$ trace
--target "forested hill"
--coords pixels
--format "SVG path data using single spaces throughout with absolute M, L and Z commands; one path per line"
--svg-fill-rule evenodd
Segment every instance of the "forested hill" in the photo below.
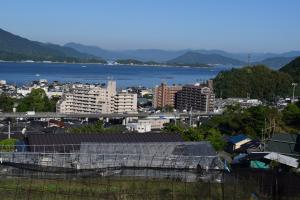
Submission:
M 266 67 L 262 65 L 257 66 L 240 68 L 241 69 L 234 69 L 227 71 L 220 72 L 214 80 L 215 92 L 217 96 L 225 98 L 234 97 L 247 97 L 249 94 L 251 98 L 255 98 L 263 100 L 273 100 L 279 96 L 283 97 L 287 96 L 291 94 L 291 88 L 292 78 L 289 74 L 282 72 L 273 70 Z
M 68 62 L 105 62 L 101 59 L 87 54 L 81 53 L 71 48 L 61 46 L 53 44 L 48 44 L 29 40 L 0 29 L 0 60 L 13 61 L 30 60 L 39 61 L 43 61 L 45 60 L 49 61 Z
M 300 57 L 298 57 L 292 61 L 288 64 L 281 68 L 280 71 L 287 73 L 291 76 L 292 76 L 294 82 L 299 83 L 300 83 Z
M 167 61 L 167 63 L 172 64 L 187 64 L 185 65 L 194 64 L 221 64 L 226 65 L 230 64 L 235 65 L 241 65 L 245 64 L 244 62 L 234 59 L 223 56 L 216 54 L 203 54 L 195 52 L 188 52 L 174 59 Z

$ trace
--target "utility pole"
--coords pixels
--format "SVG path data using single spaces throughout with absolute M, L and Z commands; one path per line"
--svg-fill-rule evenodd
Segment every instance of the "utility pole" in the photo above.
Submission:
M 265 151 L 265 142 L 264 129 L 262 128 L 261 132 L 262 130 L 262 138 L 261 138 L 263 146 L 262 147 L 262 151 Z
M 295 89 L 297 85 L 297 83 L 292 83 L 293 89 L 292 99 L 292 103 L 294 103 L 295 99 Z
M 8 139 L 12 138 L 11 137 L 10 135 L 11 133 L 11 124 L 9 120 L 8 122 Z
M 250 68 L 250 62 L 251 56 L 252 55 L 248 54 L 248 65 Z
M 189 126 L 192 127 L 192 108 L 191 106 L 190 113 Z

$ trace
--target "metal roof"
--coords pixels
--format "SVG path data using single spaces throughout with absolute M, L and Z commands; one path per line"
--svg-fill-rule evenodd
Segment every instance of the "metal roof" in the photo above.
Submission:
M 47 151 L 51 151 L 51 146 L 56 146 L 69 144 L 68 149 L 62 149 L 59 151 L 67 151 L 74 148 L 78 149 L 80 144 L 85 143 L 135 143 L 158 142 L 183 142 L 181 135 L 176 133 L 153 133 L 114 133 L 96 134 L 98 133 L 82 134 L 69 133 L 59 134 L 30 134 L 27 139 L 29 146 L 35 146 L 36 149 L 33 151 L 44 151 L 44 149 L 40 149 L 47 147 Z
M 153 143 L 86 143 L 80 145 L 79 162 L 81 167 L 86 166 L 89 168 L 95 168 L 118 167 L 122 166 L 125 167 L 140 167 L 167 168 L 181 169 L 185 168 L 194 169 L 200 168 L 205 169 L 223 169 L 223 164 L 210 143 L 203 141 L 201 142 L 175 142 Z M 90 157 L 85 155 L 93 155 Z
M 244 140 L 248 138 L 247 136 L 243 134 L 239 134 L 239 135 L 232 136 L 229 138 L 229 142 L 234 144 Z
M 291 134 L 284 133 L 280 134 L 275 134 L 272 138 L 267 141 L 266 146 L 266 151 L 270 151 L 288 155 L 291 155 L 300 156 L 300 134 Z
M 276 161 L 282 164 L 283 164 L 296 168 L 299 166 L 298 159 L 293 158 L 293 157 L 282 155 L 278 153 L 274 152 L 272 152 L 263 157 L 270 160 Z
M 44 152 L 38 151 L 27 151 L 28 147 L 29 149 L 33 148 L 28 146 L 22 151 L 1 152 L 1 158 L 3 163 L 8 165 L 12 164 L 21 168 L 25 167 L 30 167 L 31 169 L 40 170 L 47 168 L 44 170 L 71 170 L 124 169 L 128 168 L 147 169 L 180 169 L 191 170 L 196 173 L 200 170 L 223 170 L 224 164 L 213 148 L 211 143 L 202 141 L 204 142 L 170 142 L 122 143 L 83 143 L 77 146 L 78 149 L 72 148 L 69 152 L 63 151 L 61 152 L 56 150 L 66 150 L 70 145 L 62 145 L 50 147 L 55 151 L 48 151 L 48 146 L 40 147 L 42 148 L 37 150 L 45 150 Z

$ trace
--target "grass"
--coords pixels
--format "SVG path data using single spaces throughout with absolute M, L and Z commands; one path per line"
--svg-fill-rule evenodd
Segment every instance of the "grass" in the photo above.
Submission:
M 163 179 L 151 179 L 129 178 L 120 177 L 98 178 L 86 178 L 70 180 L 62 179 L 48 179 L 26 178 L 0 178 L 0 199 L 3 200 L 27 199 L 34 200 L 64 200 L 62 199 L 77 200 L 81 199 L 88 200 L 104 199 L 119 200 L 141 199 L 145 200 L 150 199 L 161 199 L 165 200 L 169 199 L 178 200 L 184 199 L 189 200 L 203 199 L 204 200 L 215 200 L 222 199 L 222 184 L 217 183 L 187 182 Z M 244 200 L 251 199 L 251 193 L 255 192 L 258 193 L 256 185 L 249 181 L 245 182 L 240 182 L 237 184 L 230 184 L 224 185 L 224 195 L 225 199 L 229 199 Z M 289 197 L 290 200 L 300 199 Z M 269 199 L 268 197 L 260 199 Z
M 104 178 L 68 180 L 31 179 L 23 178 L 7 178 L 5 179 L 0 179 L 0 195 L 5 198 L 0 199 L 42 199 L 46 200 L 55 199 L 70 199 L 74 200 L 81 199 L 122 199 L 126 200 L 133 199 L 189 199 L 198 199 L 199 195 L 205 197 L 201 199 L 219 199 L 218 196 L 221 196 L 221 188 L 218 186 L 214 186 L 214 192 L 208 193 L 207 184 L 193 183 L 189 183 L 167 180 L 148 180 L 125 178 Z

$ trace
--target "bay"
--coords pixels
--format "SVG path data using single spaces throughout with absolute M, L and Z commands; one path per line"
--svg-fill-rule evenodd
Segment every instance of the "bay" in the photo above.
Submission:
M 109 79 L 113 79 L 117 81 L 117 86 L 120 88 L 124 88 L 132 86 L 139 86 L 152 87 L 161 83 L 162 82 L 166 82 L 169 84 L 186 84 L 204 81 L 215 77 L 220 71 L 229 69 L 229 67 L 223 66 L 217 66 L 210 68 L 203 68 L 160 66 L 114 65 L 92 64 L 77 64 L 45 63 L 20 63 L 2 62 L 0 65 L 0 80 L 5 80 L 10 84 L 22 85 L 27 84 L 35 80 L 46 79 L 50 82 L 57 81 L 64 83 L 68 82 L 95 83 L 102 83 Z

